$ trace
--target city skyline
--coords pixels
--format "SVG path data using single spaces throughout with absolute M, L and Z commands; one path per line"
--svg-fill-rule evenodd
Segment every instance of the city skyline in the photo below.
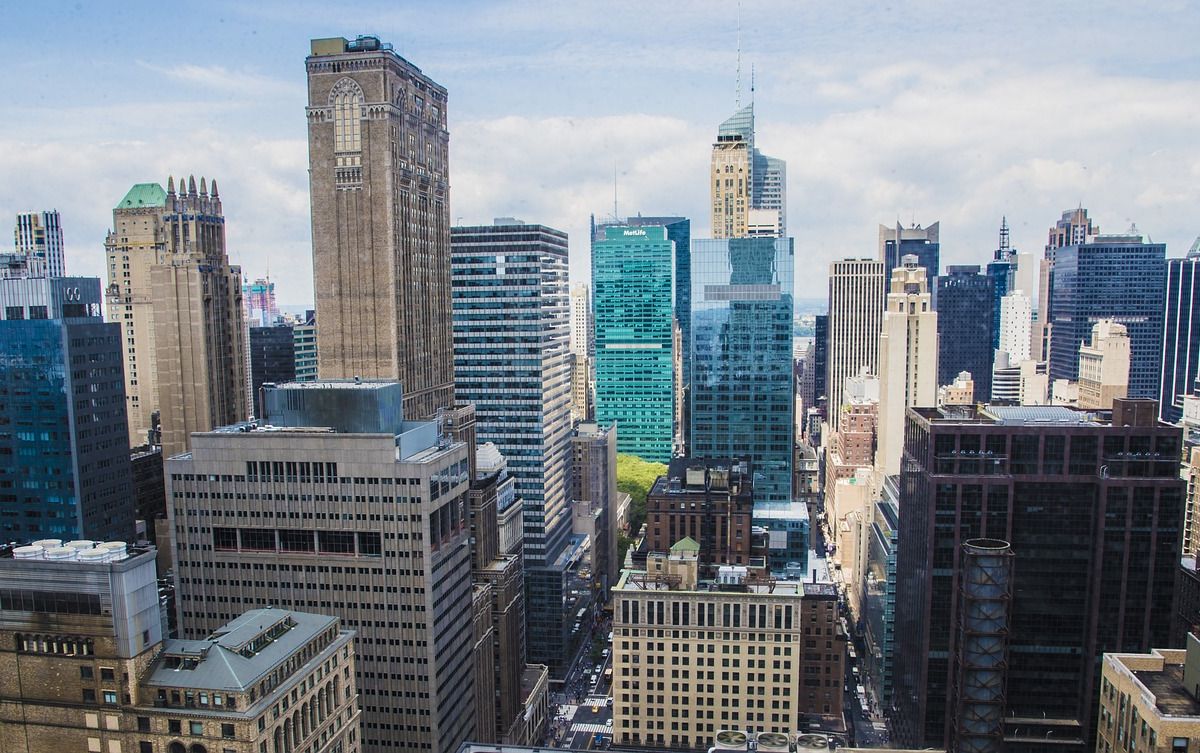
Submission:
M 24 116 L 0 127 L 0 174 L 38 174 L 38 181 L 0 186 L 0 213 L 59 207 L 72 273 L 100 276 L 103 238 L 112 201 L 129 186 L 181 168 L 219 175 L 229 202 L 230 258 L 252 278 L 272 267 L 283 306 L 311 303 L 311 250 L 300 57 L 310 37 L 376 33 L 451 91 L 451 220 L 468 224 L 510 214 L 564 228 L 571 237 L 571 278 L 588 280 L 587 217 L 611 212 L 615 165 L 618 212 L 637 210 L 697 217 L 693 237 L 708 237 L 705 178 L 713 129 L 735 106 L 737 29 L 727 7 L 699 3 L 685 18 L 659 3 L 642 14 L 631 5 L 588 5 L 547 11 L 523 2 L 445 9 L 434 6 L 360 7 L 354 19 L 321 5 L 296 13 L 281 6 L 181 8 L 174 15 L 50 7 L 37 18 L 57 17 L 56 38 L 75 52 L 62 58 L 35 52 L 33 37 L 7 36 L 4 53 Z M 987 263 L 1000 215 L 1008 214 L 1015 248 L 1038 252 L 1044 226 L 1064 208 L 1084 204 L 1110 233 L 1134 223 L 1180 257 L 1196 235 L 1187 211 L 1200 196 L 1190 176 L 1200 157 L 1187 128 L 1200 114 L 1200 61 L 1186 41 L 1198 12 L 1181 3 L 1163 5 L 1155 15 L 1112 6 L 1003 8 L 900 6 L 885 11 L 746 2 L 742 11 L 742 105 L 748 101 L 753 77 L 759 145 L 789 163 L 789 232 L 797 237 L 797 268 L 825 269 L 834 258 L 871 256 L 875 226 L 937 217 L 945 224 L 943 264 Z M 1070 26 L 1086 44 L 1046 45 L 1042 29 Z M 170 62 L 157 59 L 140 40 L 164 35 L 173 39 Z M 923 52 L 920 60 L 896 60 L 890 41 L 899 36 Z M 821 297 L 821 280 L 798 274 L 797 296 Z M 10 29 L 36 22 L 32 10 L 17 8 Z M 143 157 L 134 163 L 121 157 L 133 145 Z M 1126 45 L 1128 38 L 1155 39 L 1155 45 Z

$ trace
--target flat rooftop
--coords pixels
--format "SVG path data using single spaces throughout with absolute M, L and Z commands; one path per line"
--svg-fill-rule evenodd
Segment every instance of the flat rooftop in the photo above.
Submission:
M 972 406 L 923 407 L 910 409 L 924 418 L 937 423 L 956 423 L 1002 425 L 1040 425 L 1073 426 L 1087 425 L 1102 426 L 1111 424 L 1111 411 L 1084 410 L 1063 406 L 1018 406 L 985 404 Z
M 1200 703 L 1184 688 L 1184 665 L 1165 663 L 1163 671 L 1134 671 L 1134 675 L 1148 691 L 1154 695 L 1158 711 L 1165 716 L 1179 717 L 1183 716 L 1192 717 L 1200 716 Z
M 705 579 L 698 581 L 696 589 L 685 589 L 673 587 L 673 583 L 668 577 L 649 575 L 643 570 L 624 570 L 614 590 L 633 591 L 668 591 L 680 593 L 743 593 L 803 596 L 809 587 L 826 585 L 791 580 L 747 579 L 735 584 L 723 584 L 714 579 Z M 824 594 L 819 588 L 816 593 Z

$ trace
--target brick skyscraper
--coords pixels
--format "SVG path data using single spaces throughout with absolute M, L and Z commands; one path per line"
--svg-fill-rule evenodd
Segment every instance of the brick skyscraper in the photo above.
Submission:
M 453 405 L 453 351 L 450 302 L 450 228 L 448 202 L 448 132 L 446 126 L 446 90 L 375 37 L 361 36 L 354 41 L 338 38 L 313 40 L 306 63 L 309 89 L 308 121 L 315 295 L 320 378 L 396 379 L 404 385 L 405 414 L 417 419 Z

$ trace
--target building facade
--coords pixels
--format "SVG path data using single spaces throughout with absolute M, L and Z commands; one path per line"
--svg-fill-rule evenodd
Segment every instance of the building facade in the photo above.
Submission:
M 832 585 L 786 581 L 761 581 L 748 577 L 745 568 L 724 567 L 718 581 L 701 578 L 696 550 L 678 547 L 672 553 L 650 555 L 646 570 L 626 570 L 614 591 L 613 645 L 613 741 L 615 745 L 707 751 L 718 729 L 793 733 L 817 717 L 841 717 L 846 640 L 839 627 L 836 591 Z
M 594 535 L 592 542 L 593 580 L 600 583 L 600 590 L 606 594 L 617 579 L 621 565 L 617 560 L 617 493 L 616 462 L 618 429 L 615 424 L 606 428 L 595 424 L 580 424 L 572 438 L 572 473 L 571 498 L 576 504 L 585 503 L 594 511 L 602 511 L 603 515 L 593 519 L 602 520 L 602 525 L 593 526 Z
M 1014 554 L 1010 598 L 997 615 L 1006 624 L 1007 658 L 1001 677 L 1002 735 L 1007 751 L 1044 751 L 1047 738 L 1060 750 L 1087 750 L 1094 744 L 1100 656 L 1105 651 L 1140 652 L 1168 641 L 1179 552 L 1184 486 L 1179 478 L 1180 430 L 1157 423 L 1154 401 L 1117 400 L 1111 415 L 1058 407 L 962 407 L 908 410 L 904 466 L 900 486 L 892 720 L 894 738 L 903 745 L 946 745 L 960 698 L 952 691 L 965 662 L 958 624 L 965 575 L 964 542 L 984 537 L 1009 543 Z
M 268 278 L 256 278 L 253 282 L 245 282 L 242 287 L 246 318 L 250 321 L 250 327 L 273 327 L 279 318 L 279 312 L 276 301 L 275 292 L 275 284 Z
M 1184 258 L 1166 260 L 1166 297 L 1164 309 L 1164 336 L 1160 378 L 1161 387 L 1159 401 L 1162 420 L 1175 424 L 1183 419 L 1183 398 L 1194 393 L 1197 377 L 1200 377 L 1200 237 Z
M 934 296 L 934 307 L 938 314 L 938 371 L 937 382 L 938 386 L 951 384 L 960 372 L 967 371 L 972 375 L 977 395 L 990 396 L 994 348 L 998 337 L 993 328 L 998 315 L 994 319 L 991 307 L 994 299 L 993 278 L 980 272 L 978 265 L 950 265 L 946 274 L 937 278 Z
M 1108 319 L 1097 322 L 1093 327 L 1089 340 L 1081 345 L 1079 350 L 1078 407 L 1085 409 L 1112 409 L 1114 399 L 1127 397 L 1130 363 L 1130 339 L 1125 326 Z
M 1194 753 L 1200 749 L 1200 678 L 1200 638 L 1188 634 L 1184 649 L 1154 649 L 1146 653 L 1108 653 L 1104 654 L 1100 691 L 1096 753 L 1110 753 L 1121 750 L 1137 753 Z
M 571 407 L 572 419 L 576 421 L 587 421 L 591 419 L 594 410 L 592 393 L 593 363 L 595 348 L 595 331 L 593 322 L 590 289 L 586 283 L 578 283 L 571 286 L 570 297 L 570 350 L 572 357 L 571 364 Z
M 658 477 L 647 495 L 646 510 L 647 529 L 646 542 L 649 552 L 668 552 L 680 539 L 689 538 L 699 545 L 700 565 L 706 572 L 722 564 L 749 565 L 752 554 L 752 529 L 755 504 L 754 476 L 752 464 L 749 460 L 688 458 L 671 460 L 666 475 Z
M 472 585 L 468 498 L 469 470 L 467 446 L 448 438 L 434 422 L 404 420 L 401 387 L 393 382 L 292 383 L 265 391 L 265 424 L 244 423 L 194 435 L 190 452 L 166 461 L 168 505 L 176 563 L 177 607 L 183 637 L 201 639 L 250 606 L 273 605 L 286 609 L 317 609 L 336 616 L 357 633 L 360 647 L 357 683 L 362 694 L 363 750 L 451 750 L 474 733 Z
M 734 238 L 692 241 L 692 338 L 687 441 L 690 457 L 751 457 L 755 474 L 755 494 L 760 500 L 791 502 L 795 409 L 791 344 L 793 309 L 793 240 L 788 238 Z
M 927 270 L 917 265 L 913 256 L 907 256 L 903 265 L 892 270 L 879 342 L 880 373 L 879 416 L 876 431 L 876 468 L 885 475 L 893 475 L 899 472 L 904 442 L 905 411 L 909 407 L 936 406 L 938 363 L 938 313 L 934 311 L 928 285 Z
M 305 382 L 317 381 L 318 371 L 317 342 L 317 324 L 314 311 L 308 310 L 304 322 L 293 325 L 294 351 L 295 364 L 294 368 L 296 381 Z
M 25 258 L 29 276 L 40 277 L 66 277 L 65 264 L 65 247 L 60 215 L 57 210 L 36 212 L 25 212 L 17 214 L 14 230 L 14 248 L 16 255 Z
M 828 364 L 825 382 L 828 396 L 827 415 L 834 431 L 839 429 L 839 412 L 844 400 L 843 391 L 846 379 L 859 374 L 864 368 L 871 374 L 879 374 L 879 334 L 881 330 L 887 290 L 883 261 L 866 259 L 847 259 L 831 263 L 829 278 L 829 308 L 826 351 Z
M 1163 349 L 1164 295 L 1166 278 L 1165 245 L 1146 242 L 1140 234 L 1115 236 L 1097 236 L 1086 242 L 1055 249 L 1051 288 L 1051 320 L 1049 371 L 1050 379 L 1078 380 L 1078 349 L 1088 338 L 1093 324 L 1101 319 L 1113 319 L 1127 328 L 1131 344 L 1129 395 L 1136 398 L 1158 399 Z
M 341 38 L 313 39 L 307 60 L 309 169 L 313 236 L 314 291 L 316 299 L 319 370 L 322 379 L 362 378 L 398 380 L 404 385 L 407 415 L 425 418 L 454 405 L 447 113 L 447 90 L 376 37 L 362 36 L 353 41 Z
M 168 455 L 185 450 L 188 434 L 241 420 L 248 416 L 245 331 L 239 267 L 229 264 L 225 241 L 223 209 L 215 179 L 209 192 L 206 178 L 180 180 L 177 194 L 173 176 L 164 190 L 157 182 L 134 185 L 113 210 L 113 229 L 104 241 L 108 264 L 107 311 L 120 325 L 128 347 L 124 367 L 130 447 L 145 444 L 158 412 L 164 450 Z
M 786 237 L 786 161 L 761 154 L 755 146 L 754 107 L 752 103 L 739 109 L 719 126 L 717 138 L 712 147 L 710 174 L 712 232 L 715 239 L 755 237 Z M 751 222 L 752 211 L 756 214 L 755 221 Z
M 101 294 L 98 278 L 37 278 L 0 279 L 0 422 L 6 427 L 0 438 L 0 523 L 0 533 L 6 541 L 56 537 L 132 541 L 135 529 L 122 364 L 124 350 L 120 325 L 104 322 L 100 314 Z
M 890 279 L 893 270 L 903 265 L 904 256 L 913 255 L 917 257 L 917 265 L 923 267 L 926 271 L 931 290 L 936 288 L 936 279 L 940 274 L 940 221 L 924 228 L 915 224 L 909 228 L 905 228 L 898 222 L 894 228 L 879 224 L 879 258 L 884 264 L 885 279 Z
M 273 326 L 252 326 L 249 330 L 249 344 L 251 371 L 251 387 L 254 406 L 254 415 L 259 416 L 264 415 L 259 390 L 264 383 L 281 383 L 293 381 L 296 377 L 296 367 L 295 334 L 292 326 L 284 324 Z
M 9 753 L 37 753 L 67 750 L 152 753 L 214 752 L 255 753 L 305 749 L 327 753 L 361 750 L 353 634 L 340 628 L 336 617 L 272 608 L 250 610 L 199 640 L 163 640 L 152 551 L 134 550 L 84 563 L 85 549 L 74 559 L 0 559 L 6 587 L 0 600 L 0 664 L 6 676 L 21 681 L 6 685 L 0 707 L 0 748 Z
M 603 239 L 592 242 L 592 272 L 595 318 L 596 376 L 595 413 L 598 424 L 620 424 L 618 450 L 652 462 L 667 462 L 672 456 L 674 433 L 673 293 L 674 245 L 664 226 L 637 226 L 607 225 Z

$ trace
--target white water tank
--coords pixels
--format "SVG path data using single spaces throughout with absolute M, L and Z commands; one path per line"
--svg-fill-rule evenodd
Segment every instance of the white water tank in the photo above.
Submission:
M 127 555 L 127 543 L 120 541 L 110 541 L 98 545 L 97 548 L 109 552 L 111 555 L 110 561 L 115 561 L 124 559 Z
M 43 555 L 45 560 L 56 560 L 60 561 L 73 560 L 77 557 L 78 549 L 63 546 L 65 547 L 56 547 L 45 550 Z
M 44 549 L 48 549 L 62 546 L 62 539 L 52 538 L 38 540 L 31 543 L 32 546 L 39 546 Z
M 14 559 L 41 559 L 45 550 L 41 545 L 30 545 L 15 548 L 12 553 Z
M 67 548 L 78 550 L 85 550 L 93 548 L 96 542 L 89 540 L 75 540 L 66 542 L 63 546 Z
M 112 551 L 98 548 L 78 551 L 77 560 L 82 563 L 87 563 L 91 564 L 107 562 L 113 559 Z

